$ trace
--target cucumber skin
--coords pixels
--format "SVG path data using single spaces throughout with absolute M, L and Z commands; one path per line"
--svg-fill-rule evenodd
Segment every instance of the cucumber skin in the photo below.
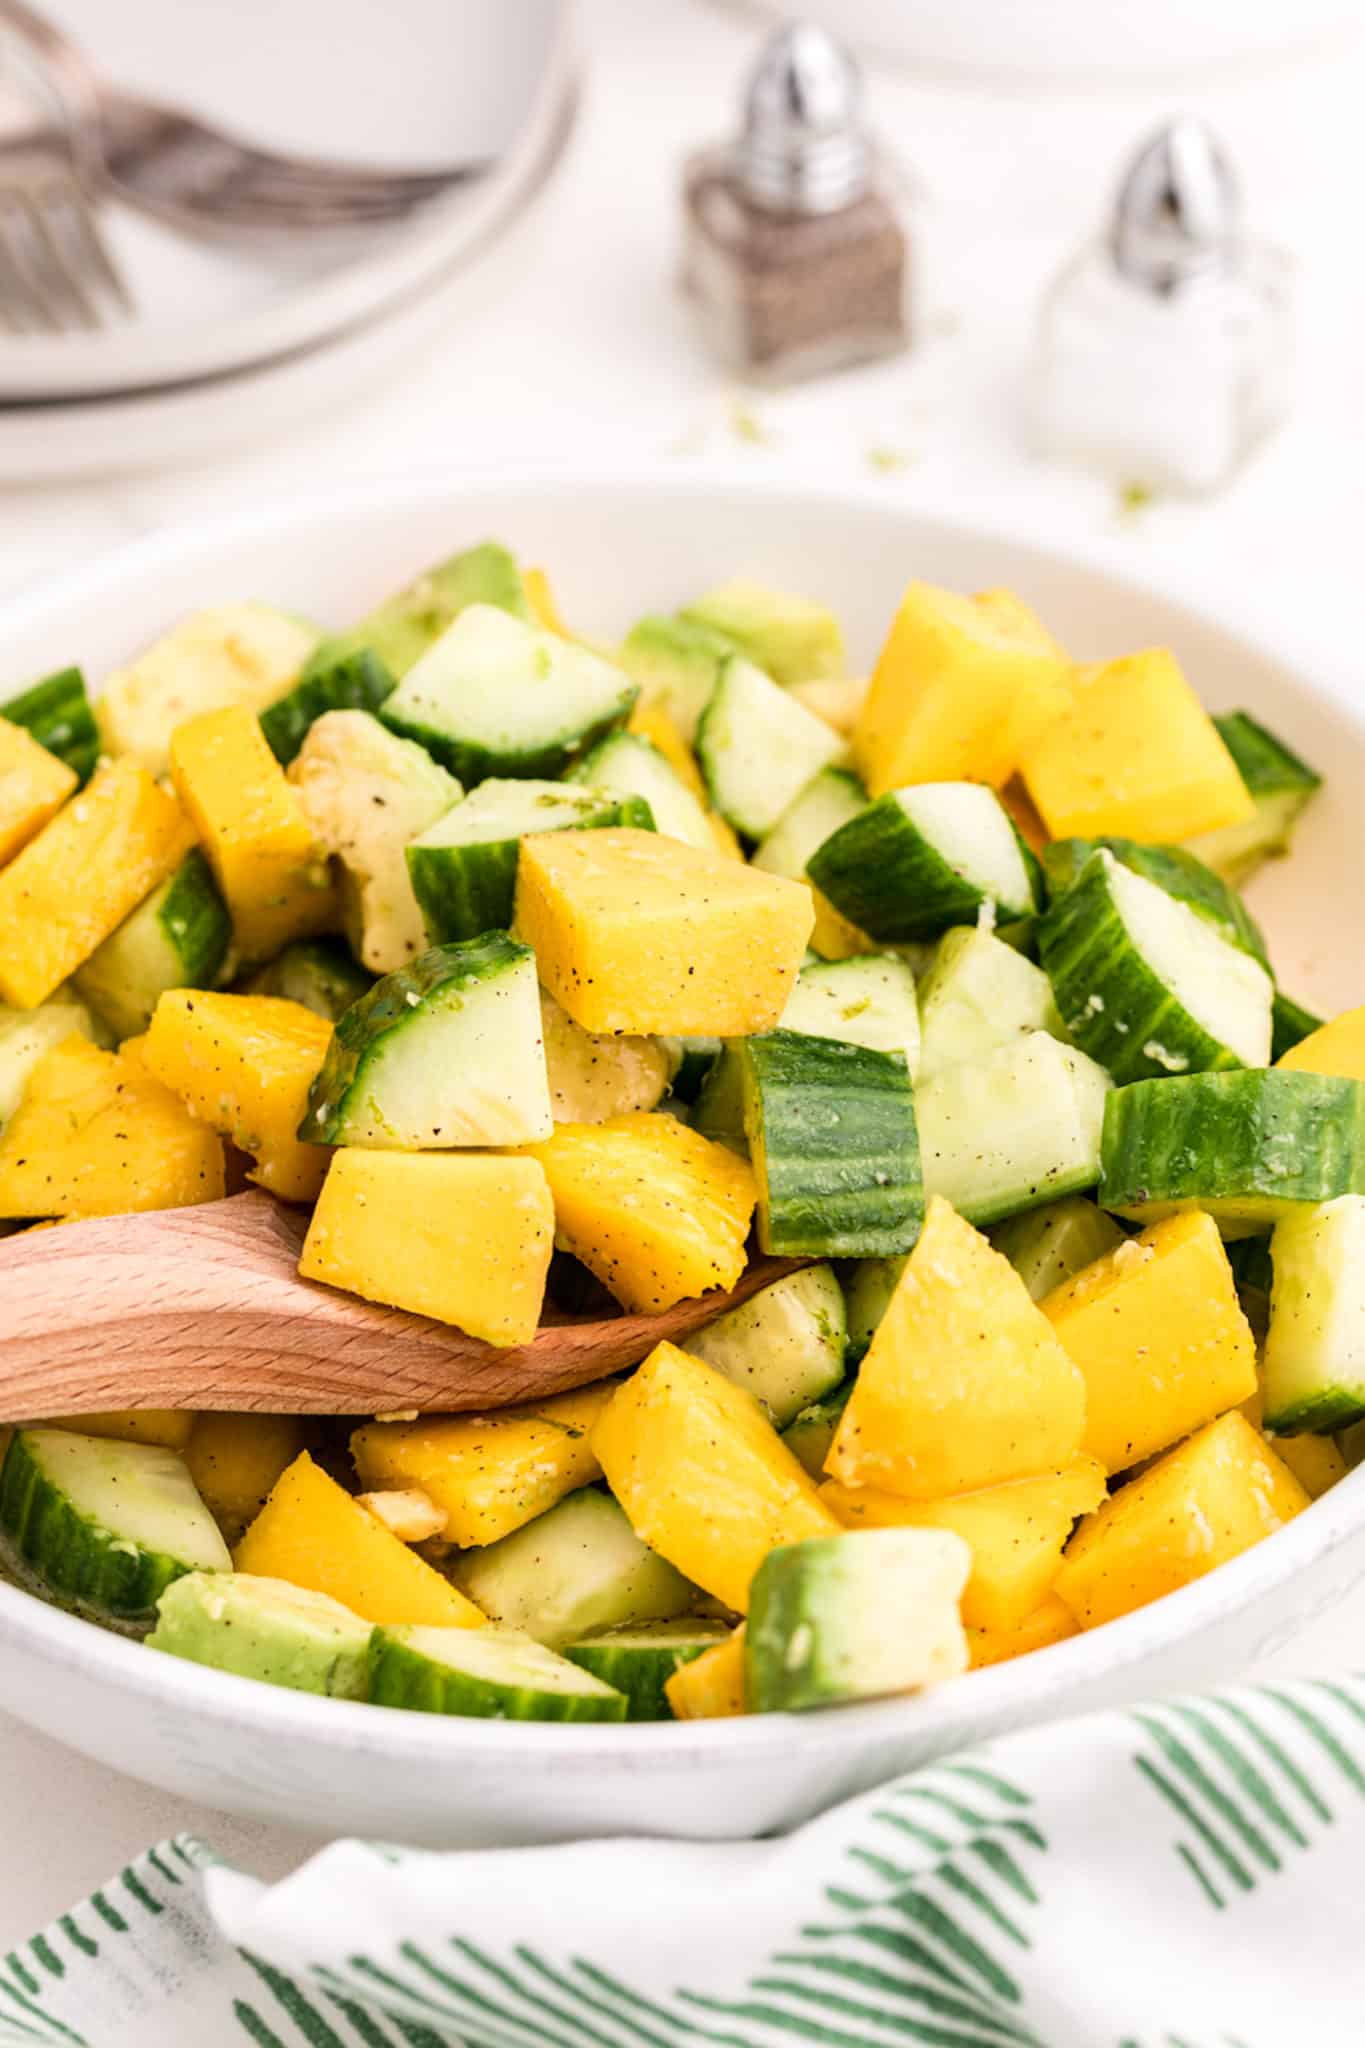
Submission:
M 438 1667 L 378 1626 L 370 1639 L 368 1699 L 373 1704 L 423 1712 L 470 1717 L 540 1721 L 619 1722 L 627 1719 L 629 1703 L 624 1695 L 553 1694 L 533 1689 L 515 1689 Z
M 408 846 L 405 857 L 412 885 L 431 945 L 471 940 L 494 930 L 506 930 L 512 920 L 519 855 L 519 838 L 435 847 Z M 614 800 L 576 825 L 561 828 L 575 830 L 623 826 L 654 831 L 654 814 L 645 798 L 627 797 Z
M 399 680 L 469 603 L 491 603 L 529 624 L 534 620 L 516 560 L 502 544 L 488 540 L 430 567 L 346 632 L 323 638 L 301 672 L 305 680 L 357 653 L 373 652 Z
M 82 785 L 92 773 L 100 755 L 100 739 L 81 669 L 73 666 L 56 672 L 36 682 L 0 705 L 0 717 L 26 728 L 36 740 L 75 771 Z
M 185 977 L 184 986 L 213 987 L 228 956 L 232 935 L 231 918 L 207 860 L 199 847 L 192 848 L 171 878 L 157 917 L 179 959 Z
M 1288 1052 L 1321 1027 L 1325 1020 L 1277 990 L 1273 1002 L 1271 1063 L 1275 1064 Z
M 667 1699 L 666 1684 L 676 1671 L 725 1639 L 728 1631 L 722 1630 L 710 1635 L 700 1633 L 696 1639 L 645 1650 L 638 1646 L 626 1652 L 608 1639 L 586 1640 L 566 1646 L 562 1655 L 623 1695 L 628 1703 L 625 1719 L 632 1721 L 662 1721 L 676 1718 Z
M 259 714 L 259 723 L 272 752 L 281 766 L 287 767 L 299 753 L 312 723 L 329 711 L 351 708 L 375 713 L 397 686 L 397 679 L 373 651 L 363 649 L 317 667 L 311 663 L 295 687 Z
M 347 946 L 340 939 L 326 938 L 291 943 L 250 977 L 242 992 L 280 997 L 301 1004 L 329 1022 L 334 1023 L 372 988 L 375 977 L 355 961 Z
M 807 875 L 844 917 L 879 941 L 897 943 L 934 937 L 951 926 L 974 923 L 984 900 L 983 892 L 960 875 L 919 833 L 890 791 L 824 840 L 807 862 Z M 1025 916 L 1043 903 L 1042 872 L 1038 860 L 1009 821 L 1023 861 L 1032 902 L 1001 907 L 1007 917 Z
M 511 939 L 507 932 L 489 932 L 463 945 L 437 946 L 383 977 L 338 1019 L 323 1064 L 310 1086 L 308 1107 L 296 1133 L 301 1141 L 320 1144 L 341 1144 L 350 1121 L 350 1096 L 355 1089 L 364 1087 L 364 1074 L 371 1048 L 393 1027 L 412 1014 L 429 994 L 454 980 L 459 987 L 483 980 L 488 972 L 532 956 L 530 949 Z
M 1264 965 L 1269 966 L 1265 937 L 1235 890 L 1194 855 L 1177 846 L 1146 845 L 1122 837 L 1109 836 L 1090 839 L 1072 838 L 1050 842 L 1043 854 L 1044 874 L 1051 900 L 1055 903 L 1080 877 L 1096 849 L 1107 849 L 1120 863 L 1204 917 L 1230 941 Z
M 80 1515 L 57 1488 L 49 1482 L 29 1450 L 26 1433 L 18 1428 L 9 1442 L 0 1471 L 0 1527 L 5 1545 L 57 1602 L 127 1625 L 150 1628 L 156 1620 L 156 1602 L 168 1585 L 197 1567 L 129 1543 Z
M 1254 799 L 1298 790 L 1310 795 L 1321 786 L 1323 777 L 1246 711 L 1214 715 L 1213 722 L 1245 783 Z
M 1156 1204 L 1179 1208 L 1226 1201 L 1248 1207 L 1249 1233 L 1268 1225 L 1273 1212 L 1264 1204 L 1316 1204 L 1346 1193 L 1365 1193 L 1365 1083 L 1293 1070 L 1247 1069 L 1143 1081 L 1112 1092 L 1107 1099 L 1101 1145 L 1101 1206 L 1144 1221 Z
M 1103 853 L 1094 854 L 1075 883 L 1049 909 L 1038 926 L 1039 951 L 1067 1033 L 1082 1051 L 1107 1069 L 1117 1084 L 1171 1077 L 1171 1069 L 1144 1051 L 1149 1044 L 1161 1045 L 1186 1061 L 1179 1074 L 1242 1068 L 1243 1062 L 1197 1023 L 1146 964 L 1129 940 L 1111 893 Z M 1094 1008 L 1095 999 L 1111 986 L 1121 987 L 1122 999 Z
M 779 1030 L 738 1043 L 737 1054 L 742 1063 L 745 1129 L 760 1182 L 758 1233 L 763 1251 L 777 1255 L 856 1258 L 884 1256 L 909 1251 L 918 1237 L 925 1209 L 912 1089 L 903 1057 L 836 1041 Z

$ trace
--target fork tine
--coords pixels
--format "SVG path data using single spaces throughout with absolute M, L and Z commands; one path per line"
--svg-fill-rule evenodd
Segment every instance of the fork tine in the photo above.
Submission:
M 105 289 L 125 315 L 133 316 L 135 308 L 129 289 L 109 250 L 88 197 L 73 179 L 65 179 L 51 187 L 54 210 L 64 216 L 70 228 L 77 258 L 84 272 Z
M 72 258 L 57 224 L 65 209 L 61 188 L 65 181 L 52 180 L 23 192 L 22 197 L 29 231 L 32 236 L 36 262 L 53 293 L 67 312 L 66 324 L 92 331 L 103 324 L 101 313 L 82 276 L 83 265 Z
M 22 186 L 0 187 L 0 245 L 3 249 L 5 269 L 11 282 L 15 302 L 26 317 L 29 328 L 49 333 L 60 333 L 67 322 L 39 266 L 33 260 L 32 234 L 28 216 L 30 203 Z

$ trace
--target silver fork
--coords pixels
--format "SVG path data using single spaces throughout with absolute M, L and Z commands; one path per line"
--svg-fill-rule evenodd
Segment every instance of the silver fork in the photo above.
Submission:
M 127 318 L 134 310 L 131 297 L 105 244 L 66 139 L 58 131 L 36 131 L 0 148 L 0 323 L 14 333 L 50 333 L 99 329 L 112 318 Z

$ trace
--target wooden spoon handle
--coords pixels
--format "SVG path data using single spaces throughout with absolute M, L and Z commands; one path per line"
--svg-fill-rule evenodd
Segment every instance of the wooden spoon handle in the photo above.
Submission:
M 501 1349 L 415 1314 L 379 1307 L 299 1278 L 295 1269 L 307 1219 L 256 1191 L 198 1207 L 92 1220 L 0 1242 L 0 1422 L 138 1408 L 375 1415 L 407 1409 L 457 1411 L 500 1406 L 573 1388 L 639 1362 L 659 1340 L 683 1338 L 804 1261 L 757 1259 L 735 1288 L 680 1303 L 659 1314 L 549 1323 L 525 1346 Z

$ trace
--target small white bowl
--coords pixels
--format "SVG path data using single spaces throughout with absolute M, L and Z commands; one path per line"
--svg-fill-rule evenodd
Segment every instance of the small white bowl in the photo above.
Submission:
M 1365 1474 L 1355 1473 L 1286 1529 L 1193 1587 L 1094 1633 L 906 1700 L 811 1715 L 701 1724 L 577 1728 L 444 1719 L 298 1695 L 156 1655 L 0 1583 L 0 1705 L 94 1759 L 210 1806 L 302 1827 L 437 1845 L 533 1842 L 612 1832 L 742 1837 L 792 1825 L 836 1800 L 943 1751 L 1027 1723 L 1224 1678 L 1281 1645 L 1340 1599 L 1365 1566 Z M 1031 546 L 926 519 L 868 491 L 842 495 L 672 477 L 538 475 L 363 487 L 143 543 L 10 609 L 0 629 L 0 673 L 17 680 L 77 660 L 97 679 L 193 606 L 256 596 L 342 624 L 440 554 L 493 534 L 548 570 L 567 619 L 606 633 L 730 574 L 749 573 L 828 600 L 846 620 L 854 662 L 868 662 L 910 576 L 967 588 L 1015 586 L 1082 659 L 1168 641 L 1213 710 L 1247 705 L 1330 772 L 1295 859 L 1267 873 L 1253 893 L 1290 993 L 1334 1007 L 1351 999 L 1365 916 L 1351 885 L 1360 867 L 1365 728 L 1356 712 L 1322 698 L 1285 664 L 1183 606 Z

